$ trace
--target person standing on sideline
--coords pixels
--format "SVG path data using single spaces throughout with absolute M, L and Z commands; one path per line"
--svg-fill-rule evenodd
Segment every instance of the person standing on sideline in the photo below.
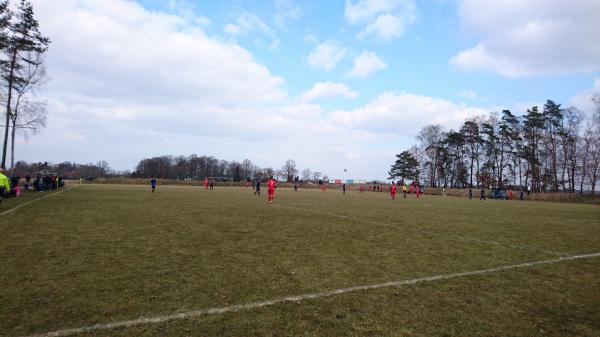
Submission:
M 468 192 L 469 194 L 469 195 L 468 199 L 471 200 L 473 196 L 472 189 L 473 188 L 469 188 Z
M 4 173 L 4 169 L 0 167 L 0 204 L 2 201 L 2 199 L 4 195 L 10 192 L 10 186 L 9 181 L 5 174 Z
M 261 186 L 260 188 L 261 181 L 258 179 L 257 178 L 255 185 L 255 190 L 254 194 L 260 196 L 260 190 Z
M 154 193 L 155 192 L 157 180 L 153 177 L 152 176 L 151 183 L 152 193 Z
M 396 184 L 392 181 L 392 183 L 390 189 L 390 194 L 392 198 L 392 200 L 395 200 L 395 198 L 397 190 Z
M 271 176 L 268 181 L 268 202 L 271 203 L 273 202 L 275 194 L 276 182 L 273 178 L 273 176 Z
M 486 200 L 485 194 L 485 190 L 483 189 L 481 189 L 480 194 L 480 200 Z

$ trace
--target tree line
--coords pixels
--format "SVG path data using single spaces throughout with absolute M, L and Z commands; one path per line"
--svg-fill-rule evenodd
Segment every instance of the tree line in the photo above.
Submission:
M 426 125 L 417 136 L 417 144 L 397 155 L 389 171 L 389 179 L 420 181 L 431 187 L 462 188 L 472 187 L 481 188 L 506 188 L 525 189 L 535 192 L 583 192 L 588 190 L 595 194 L 600 172 L 600 93 L 592 97 L 595 108 L 591 116 L 587 116 L 575 107 L 562 108 L 560 104 L 548 99 L 541 110 L 536 106 L 531 107 L 520 117 L 507 110 L 465 120 L 459 130 L 446 130 L 440 125 Z
M 18 161 L 14 166 L 11 173 L 22 178 L 29 176 L 33 176 L 39 172 L 44 172 L 55 173 L 65 179 L 94 179 L 100 177 L 127 177 L 131 176 L 131 172 L 127 171 L 116 171 L 112 170 L 107 162 L 103 160 L 96 163 L 80 164 L 76 163 L 66 162 L 55 164 L 46 162 L 28 163 L 24 161 Z
M 10 142 L 10 166 L 14 168 L 15 148 L 15 139 L 18 131 L 28 134 L 36 131 L 45 125 L 46 117 L 46 102 L 37 96 L 46 81 L 46 73 L 44 63 L 44 55 L 51 41 L 39 31 L 39 25 L 34 16 L 33 6 L 30 1 L 20 0 L 13 11 L 9 0 L 0 1 L 0 76 L 2 83 L 0 94 L 0 103 L 3 107 L 4 113 L 3 123 L 0 122 L 0 126 L 3 130 L 2 155 L 0 162 L 0 167 L 6 168 Z
M 57 174 L 65 179 L 93 179 L 101 177 L 140 178 L 155 178 L 177 180 L 202 180 L 206 178 L 222 179 L 235 182 L 258 179 L 264 180 L 272 176 L 282 181 L 308 181 L 329 180 L 328 176 L 318 171 L 312 171 L 307 168 L 300 172 L 294 160 L 288 159 L 280 169 L 266 168 L 261 168 L 255 165 L 248 159 L 241 161 L 232 161 L 220 160 L 211 156 L 200 156 L 193 154 L 189 156 L 178 156 L 166 155 L 142 159 L 137 165 L 134 171 L 114 171 L 107 162 L 103 160 L 93 163 L 82 164 L 67 162 L 55 164 L 46 162 L 28 163 L 24 161 L 18 161 L 13 168 L 13 174 L 22 177 L 44 171 Z
M 176 156 L 168 155 L 142 159 L 138 164 L 132 176 L 138 178 L 149 178 L 153 177 L 166 179 L 193 180 L 201 180 L 206 177 L 221 178 L 238 182 L 248 180 L 259 179 L 263 180 L 272 176 L 285 181 L 291 182 L 295 180 L 307 181 L 320 179 L 327 180 L 328 176 L 318 171 L 312 171 L 308 168 L 299 172 L 296 162 L 289 158 L 280 169 L 274 169 L 270 167 L 262 168 L 254 164 L 248 159 L 241 161 L 232 160 L 234 161 L 221 160 L 211 156 L 200 156 L 193 154 L 189 156 L 180 155 Z

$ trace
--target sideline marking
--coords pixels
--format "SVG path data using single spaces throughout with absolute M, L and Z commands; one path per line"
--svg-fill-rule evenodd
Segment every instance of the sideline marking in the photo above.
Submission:
M 315 299 L 360 291 L 407 285 L 445 280 L 453 278 L 478 275 L 524 268 L 541 265 L 545 265 L 581 259 L 600 257 L 600 252 L 588 254 L 571 256 L 554 259 L 542 260 L 512 265 L 448 274 L 444 274 L 427 277 L 369 285 L 363 285 L 318 292 L 285 297 L 263 301 L 215 308 L 209 308 L 182 313 L 150 317 L 142 317 L 132 320 L 108 323 L 101 323 L 89 326 L 77 328 L 60 330 L 45 333 L 30 335 L 26 337 L 52 337 L 65 336 L 99 330 L 105 330 L 117 328 L 121 328 L 160 323 L 168 321 L 192 318 L 205 315 L 212 315 L 254 309 L 289 302 L 299 302 L 311 299 Z
M 79 185 L 75 185 L 71 187 L 68 187 L 60 191 L 39 197 L 19 205 L 13 208 L 0 213 L 0 216 L 2 216 L 10 213 L 20 208 L 28 205 L 36 201 L 47 198 L 51 197 L 64 192 L 73 188 L 75 188 Z
M 285 208 L 297 210 L 341 218 L 361 223 L 400 229 L 404 229 L 416 233 L 426 234 L 459 241 L 469 241 L 484 244 L 503 246 L 515 249 L 530 251 L 552 255 L 561 256 L 568 256 L 571 254 L 550 251 L 524 246 L 515 245 L 510 243 L 505 243 L 474 238 L 450 234 L 445 234 L 424 230 L 416 229 L 411 227 L 389 224 L 385 223 L 359 219 L 359 218 L 347 216 L 331 213 L 318 211 L 291 206 L 283 206 L 278 204 L 277 206 L 281 208 Z

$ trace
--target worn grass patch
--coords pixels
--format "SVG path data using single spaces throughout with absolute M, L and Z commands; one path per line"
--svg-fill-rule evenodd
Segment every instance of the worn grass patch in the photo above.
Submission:
M 340 288 L 488 268 L 557 257 L 539 251 L 515 249 L 514 244 L 571 254 L 600 251 L 600 209 L 588 205 L 493 201 L 481 202 L 452 198 L 432 197 L 391 201 L 386 193 L 346 194 L 330 192 L 279 190 L 274 205 L 266 204 L 266 196 L 256 197 L 247 188 L 218 188 L 211 193 L 198 187 L 159 186 L 156 194 L 150 194 L 148 186 L 84 185 L 17 210 L 0 225 L 3 237 L 0 244 L 0 335 L 25 335 L 116 321 L 245 303 Z M 535 302 L 539 293 L 530 287 L 556 279 L 557 274 L 584 289 L 588 299 L 600 299 L 593 278 L 600 276 L 597 266 L 590 262 L 567 263 L 582 266 L 585 277 L 561 274 L 562 267 L 537 267 L 540 273 L 522 271 L 462 279 L 392 290 L 381 290 L 347 294 L 338 298 L 316 299 L 300 305 L 279 305 L 272 308 L 122 330 L 97 333 L 135 335 L 267 335 L 271 330 L 281 334 L 364 335 L 373 327 L 372 335 L 402 335 L 384 311 L 403 311 L 393 292 L 413 290 L 409 297 L 418 304 L 420 298 L 434 319 L 433 325 L 446 326 L 447 330 L 432 330 L 413 320 L 420 316 L 404 315 L 408 335 L 453 334 L 461 331 L 454 314 L 443 312 L 447 307 L 430 304 L 436 298 L 416 290 L 433 288 L 440 295 L 448 284 L 463 285 L 484 291 L 493 286 L 497 296 L 523 288 L 534 297 L 524 296 L 522 305 Z M 497 311 L 498 302 L 483 298 L 481 324 L 473 323 L 470 331 L 479 333 L 489 324 L 510 327 L 510 322 L 495 321 L 485 310 Z M 458 234 L 476 238 L 501 241 L 508 245 L 494 245 L 453 240 L 450 236 Z M 576 312 L 568 316 L 589 328 L 586 314 Z M 458 291 L 448 301 L 465 301 L 466 293 Z M 381 303 L 385 307 L 380 314 L 367 305 Z M 539 315 L 542 320 L 559 319 L 549 312 Z M 362 313 L 357 316 L 344 314 L 345 307 Z M 564 296 L 560 300 L 580 301 L 579 297 Z M 329 323 L 328 313 L 335 313 L 335 319 Z M 320 308 L 307 317 L 310 308 Z M 340 330 L 339 320 L 346 328 Z

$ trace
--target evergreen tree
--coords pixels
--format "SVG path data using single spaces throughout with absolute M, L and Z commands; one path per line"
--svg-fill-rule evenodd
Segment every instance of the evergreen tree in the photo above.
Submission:
M 417 170 L 418 162 L 409 151 L 404 151 L 397 155 L 396 154 L 397 159 L 390 169 L 389 174 L 389 179 L 398 179 L 403 182 L 406 179 L 411 179 L 416 181 Z
M 477 173 L 479 170 L 479 154 L 480 148 L 482 141 L 478 124 L 473 121 L 466 120 L 461 130 L 465 143 L 467 146 L 467 154 L 469 158 L 470 162 L 469 177 L 469 185 L 472 189 L 473 185 L 473 177 L 475 174 L 477 181 L 477 186 L 479 186 L 479 182 L 477 178 Z M 474 166 L 475 162 L 477 164 L 476 171 L 474 171 Z

